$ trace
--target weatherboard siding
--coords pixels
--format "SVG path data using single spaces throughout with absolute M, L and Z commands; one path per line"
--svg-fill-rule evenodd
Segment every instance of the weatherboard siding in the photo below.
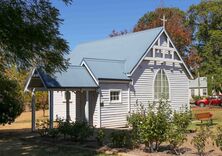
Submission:
M 153 67 L 153 63 L 152 63 L 148 61 L 142 61 L 138 68 L 137 68 L 132 76 L 132 86 L 130 87 L 131 107 L 131 111 L 135 111 L 138 107 L 136 106 L 137 104 L 145 106 L 147 106 L 149 101 L 150 103 L 153 99 L 153 83 L 154 73 L 151 69 L 150 67 Z
M 130 90 L 131 112 L 137 109 L 136 103 L 141 104 L 147 107 L 149 102 L 154 102 L 154 79 L 156 74 L 160 68 L 163 68 L 167 76 L 169 81 L 170 95 L 170 104 L 173 110 L 179 110 L 182 106 L 186 106 L 188 104 L 189 82 L 187 77 L 185 73 L 181 70 L 181 66 L 179 64 L 167 63 L 161 67 L 161 64 L 157 62 L 151 61 L 142 61 L 139 67 L 135 71 L 131 78 L 133 79 L 131 87 L 130 85 Z M 110 83 L 100 83 L 101 95 L 101 102 L 103 106 L 101 106 L 101 127 L 111 128 L 120 127 L 124 127 L 127 125 L 128 105 L 128 84 Z M 122 103 L 110 103 L 110 96 L 109 94 L 111 89 L 118 89 L 122 90 Z
M 54 91 L 53 94 L 54 96 L 53 97 L 54 105 L 53 110 L 54 108 L 54 112 L 53 117 L 55 121 L 57 118 L 66 119 L 66 109 L 65 92 L 63 91 Z M 75 121 L 76 120 L 75 115 L 75 105 L 76 97 L 74 92 L 71 92 L 70 109 L 70 116 L 72 121 Z
M 180 109 L 180 107 L 185 106 L 187 106 L 188 102 L 189 86 L 189 82 L 187 77 L 185 73 L 181 70 L 181 66 L 179 64 L 175 64 L 173 68 L 173 63 L 168 63 L 165 65 L 161 66 L 161 64 L 157 62 L 153 61 L 142 61 L 139 67 L 137 68 L 132 76 L 133 84 L 130 88 L 131 88 L 130 94 L 131 100 L 131 112 L 135 111 L 139 107 L 135 105 L 137 104 L 141 104 L 146 107 L 147 107 L 149 103 L 154 101 L 154 81 L 156 73 L 160 70 L 160 68 L 164 69 L 165 72 L 168 78 L 170 91 L 170 104 L 172 108 L 176 110 Z
M 171 96 L 171 101 L 170 103 L 173 109 L 175 110 L 179 110 L 183 107 L 184 107 L 188 106 L 189 98 L 189 81 L 186 75 L 183 71 L 177 70 L 175 70 L 172 72 L 168 70 L 167 70 L 166 74 L 168 75 L 168 78 L 170 82 Z
M 101 85 L 100 83 L 101 95 L 101 104 L 102 102 L 103 106 L 101 106 L 101 127 L 111 128 L 120 127 L 125 127 L 127 123 L 128 107 L 128 84 L 114 83 L 102 83 Z M 110 103 L 110 90 L 112 90 L 113 89 L 120 89 L 122 94 L 122 98 L 121 103 Z
M 86 92 L 77 91 L 75 92 L 71 92 L 70 109 L 70 116 L 72 121 L 84 121 L 85 119 L 85 112 L 86 96 Z M 54 91 L 54 119 L 58 118 L 65 119 L 66 119 L 66 108 L 65 97 L 65 92 L 63 91 Z M 89 121 L 90 125 L 98 126 L 98 107 L 97 104 L 96 106 L 98 93 L 97 93 L 94 91 L 89 91 Z

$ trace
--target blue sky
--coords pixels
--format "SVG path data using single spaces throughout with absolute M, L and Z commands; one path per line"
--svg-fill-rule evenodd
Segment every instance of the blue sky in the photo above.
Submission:
M 118 31 L 127 29 L 129 32 L 134 27 L 137 22 L 146 12 L 155 10 L 155 8 L 162 7 L 177 7 L 185 11 L 189 8 L 190 5 L 199 3 L 201 0 L 73 0 L 72 5 L 67 6 L 59 0 L 53 0 L 53 5 L 60 10 L 61 18 L 64 19 L 63 25 L 60 26 L 60 31 L 65 39 L 69 42 L 70 49 L 72 52 L 76 45 L 80 43 L 94 40 L 106 38 L 112 31 L 114 29 Z

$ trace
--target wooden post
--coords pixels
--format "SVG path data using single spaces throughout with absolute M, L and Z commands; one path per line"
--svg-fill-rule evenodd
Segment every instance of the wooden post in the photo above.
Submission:
M 66 120 L 69 122 L 71 120 L 70 113 L 70 102 L 71 96 L 70 91 L 65 91 L 66 103 Z
M 198 70 L 198 95 L 200 98 L 200 75 Z
M 102 127 L 101 126 L 101 95 L 100 97 L 101 94 L 100 89 L 97 90 L 98 94 L 97 100 L 98 110 L 98 128 Z
M 86 98 L 85 111 L 85 118 L 88 123 L 89 123 L 89 92 L 87 89 L 86 94 Z
M 155 55 L 155 53 L 156 51 L 154 47 L 153 50 L 153 58 L 157 57 Z
M 130 94 L 130 85 L 131 81 L 128 85 L 128 113 L 131 114 L 131 107 Z
M 31 104 L 32 108 L 32 117 L 31 115 L 32 120 L 31 129 L 33 133 L 35 130 L 35 124 L 36 126 L 35 117 L 35 110 L 36 112 L 35 107 L 35 89 L 33 89 L 32 94 L 32 106 Z
M 74 109 L 74 119 L 73 119 L 76 123 L 77 117 L 77 109 L 76 105 L 77 101 L 76 98 L 77 100 L 77 91 L 75 91 L 74 94 L 74 98 L 73 102 L 75 103 L 73 103 Z
M 49 118 L 50 126 L 49 124 L 51 130 L 53 127 L 53 120 L 54 122 L 53 115 L 53 103 L 54 105 L 53 96 L 53 91 L 50 91 L 48 92 L 49 96 L 48 94 L 49 98 L 49 112 L 50 114 Z

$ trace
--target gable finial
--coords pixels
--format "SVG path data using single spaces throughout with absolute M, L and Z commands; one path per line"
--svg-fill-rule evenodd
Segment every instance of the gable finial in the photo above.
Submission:
M 165 14 L 164 14 L 162 19 L 160 20 L 163 21 L 163 26 L 165 29 L 165 24 L 167 21 L 166 17 L 165 19 Z

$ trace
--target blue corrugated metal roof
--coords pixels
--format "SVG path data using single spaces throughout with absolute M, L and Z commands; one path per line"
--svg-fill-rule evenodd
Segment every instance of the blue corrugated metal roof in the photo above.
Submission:
M 125 60 L 112 60 L 102 59 L 88 58 L 84 58 L 84 61 L 88 67 L 89 67 L 91 71 L 97 79 L 113 79 L 130 80 L 124 72 Z
M 40 68 L 37 69 L 43 81 L 47 88 L 86 88 L 97 87 L 96 83 L 85 68 L 86 67 L 78 66 L 70 66 L 66 71 L 59 73 L 60 72 L 55 73 L 52 77 L 47 74 Z
M 70 56 L 70 60 L 71 64 L 75 65 L 79 65 L 83 59 L 84 58 L 95 58 L 99 59 L 120 60 L 125 60 L 125 73 L 130 73 L 131 71 L 145 53 L 148 47 L 151 45 L 158 35 L 163 29 L 162 27 L 158 27 L 158 28 L 151 29 L 139 32 L 127 34 L 122 36 L 119 36 L 102 40 L 85 43 L 78 45 L 75 49 L 71 54 Z M 106 70 L 110 70 L 106 72 L 112 72 L 113 69 L 108 69 Z

